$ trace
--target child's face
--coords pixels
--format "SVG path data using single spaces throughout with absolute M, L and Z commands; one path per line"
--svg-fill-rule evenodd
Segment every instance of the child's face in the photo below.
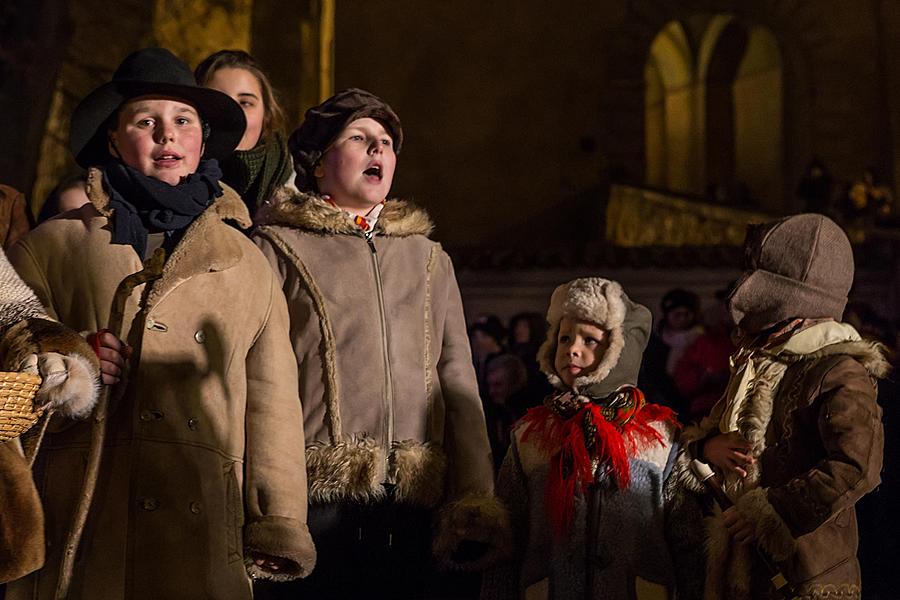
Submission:
M 225 67 L 215 71 L 205 86 L 217 90 L 230 96 L 240 105 L 244 112 L 247 124 L 245 132 L 236 149 L 241 151 L 253 149 L 260 140 L 265 117 L 265 107 L 262 89 L 259 81 L 255 75 L 246 69 L 234 67 Z
M 330 196 L 337 205 L 346 209 L 369 209 L 385 199 L 390 191 L 396 164 L 392 138 L 381 123 L 371 118 L 366 117 L 351 122 L 344 128 L 324 154 L 315 172 L 319 191 Z
M 589 322 L 568 317 L 563 317 L 557 337 L 557 346 L 554 366 L 557 374 L 567 386 L 571 387 L 577 377 L 588 374 L 598 366 L 608 346 L 608 331 L 604 330 Z
M 200 116 L 194 106 L 175 99 L 155 97 L 141 97 L 130 101 L 121 107 L 116 130 L 110 132 L 110 153 L 115 157 L 116 151 L 123 162 L 147 176 L 152 177 L 176 186 L 183 178 L 197 170 L 203 150 L 202 128 Z

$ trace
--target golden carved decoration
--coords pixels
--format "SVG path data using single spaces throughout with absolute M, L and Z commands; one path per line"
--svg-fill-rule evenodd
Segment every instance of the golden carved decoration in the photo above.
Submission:
M 771 219 L 765 214 L 719 205 L 711 204 L 649 190 L 623 185 L 612 185 L 606 216 L 606 238 L 614 245 L 626 247 L 653 246 L 739 246 L 743 244 L 747 224 L 764 222 Z
M 158 45 L 171 50 L 193 67 L 211 53 L 226 48 L 250 51 L 250 36 L 252 0 L 157 0 L 154 16 L 154 33 Z

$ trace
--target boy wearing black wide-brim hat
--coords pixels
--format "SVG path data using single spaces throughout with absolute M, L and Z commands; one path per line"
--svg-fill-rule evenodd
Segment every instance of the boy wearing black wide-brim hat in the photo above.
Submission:
M 112 402 L 96 497 L 88 519 L 69 597 L 208 597 L 251 598 L 251 576 L 284 580 L 305 576 L 312 569 L 316 555 L 306 526 L 305 468 L 295 365 L 288 340 L 286 305 L 263 255 L 233 225 L 250 226 L 246 207 L 234 191 L 222 184 L 216 159 L 226 156 L 240 140 L 246 122 L 239 106 L 225 94 L 196 86 L 188 66 L 166 49 L 141 49 L 125 59 L 110 80 L 90 94 L 74 109 L 70 146 L 79 164 L 89 168 L 88 191 L 91 203 L 41 225 L 11 252 L 11 261 L 55 317 L 77 330 L 94 331 L 105 384 L 120 383 Z M 38 576 L 16 583 L 9 597 L 52 597 L 64 539 L 81 481 L 83 452 L 90 427 L 85 422 L 71 422 L 51 437 L 36 468 L 49 523 L 47 564 Z M 169 255 L 160 280 L 137 288 L 126 304 L 123 341 L 102 332 L 115 288 L 124 277 L 142 269 L 142 260 L 160 246 Z

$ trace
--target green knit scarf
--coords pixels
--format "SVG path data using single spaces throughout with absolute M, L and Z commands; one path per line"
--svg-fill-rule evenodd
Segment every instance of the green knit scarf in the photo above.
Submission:
M 268 142 L 259 144 L 251 150 L 237 151 L 220 162 L 224 174 L 222 180 L 238 192 L 248 207 L 252 218 L 260 206 L 272 196 L 277 188 L 285 184 L 289 178 L 292 168 L 292 163 L 284 135 L 277 134 Z

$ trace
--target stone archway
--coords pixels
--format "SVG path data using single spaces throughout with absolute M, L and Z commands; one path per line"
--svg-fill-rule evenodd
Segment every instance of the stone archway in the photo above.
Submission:
M 791 183 L 799 179 L 811 153 L 817 104 L 823 100 L 815 95 L 815 76 L 840 62 L 839 49 L 832 42 L 829 30 L 812 0 L 767 0 L 751 3 L 734 0 L 636 0 L 628 3 L 620 20 L 609 29 L 606 42 L 607 66 L 607 84 L 603 89 L 600 107 L 607 116 L 606 140 L 611 164 L 627 173 L 631 180 L 644 180 L 645 170 L 644 67 L 648 62 L 654 37 L 671 21 L 683 21 L 697 14 L 731 14 L 747 23 L 757 24 L 774 33 L 773 38 L 781 52 L 783 80 L 783 153 L 778 166 L 781 173 L 780 194 L 761 199 L 761 208 L 774 212 L 788 212 L 795 209 Z M 817 72 L 813 73 L 811 64 L 817 64 Z

